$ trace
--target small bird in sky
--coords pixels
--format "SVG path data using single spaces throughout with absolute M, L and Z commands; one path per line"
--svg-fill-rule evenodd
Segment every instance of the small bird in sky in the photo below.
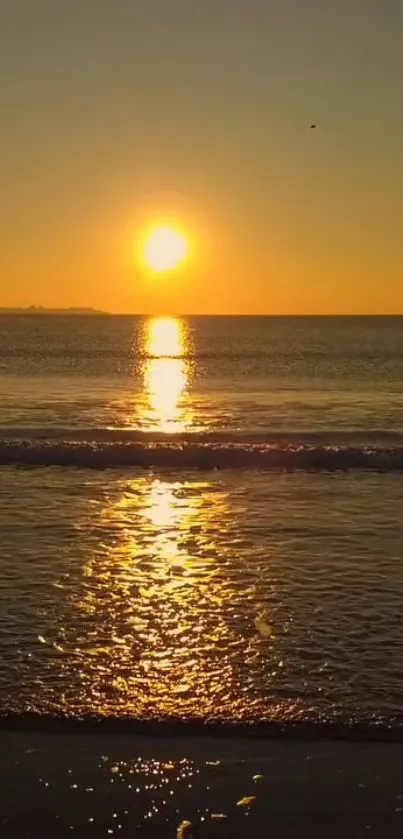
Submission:
M 311 129 L 315 129 L 317 126 L 317 124 L 311 124 L 310 127 Z

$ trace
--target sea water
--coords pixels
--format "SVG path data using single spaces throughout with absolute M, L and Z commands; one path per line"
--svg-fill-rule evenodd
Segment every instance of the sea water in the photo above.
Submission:
M 109 716 L 167 720 L 296 721 L 400 725 L 403 719 L 403 318 L 171 318 L 100 316 L 0 315 L 0 713 Z

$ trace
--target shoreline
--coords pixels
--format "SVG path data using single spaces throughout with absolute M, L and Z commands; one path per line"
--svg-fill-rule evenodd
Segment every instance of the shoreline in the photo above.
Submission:
M 132 737 L 185 738 L 191 737 L 196 738 L 213 737 L 217 739 L 226 740 L 231 738 L 272 741 L 284 741 L 373 743 L 398 744 L 403 743 L 403 722 L 392 721 L 379 723 L 373 722 L 344 720 L 323 722 L 306 719 L 299 721 L 274 720 L 270 721 L 229 721 L 194 719 L 137 719 L 133 717 L 120 717 L 88 715 L 76 717 L 30 712 L 0 714 L 0 732 L 51 734 L 75 733 L 80 734 L 93 733 L 101 735 L 128 735 Z

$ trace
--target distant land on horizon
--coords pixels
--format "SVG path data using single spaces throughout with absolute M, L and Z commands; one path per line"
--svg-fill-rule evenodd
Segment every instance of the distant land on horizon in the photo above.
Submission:
M 31 306 L 29 307 L 0 307 L 0 314 L 22 314 L 35 315 L 39 314 L 48 315 L 61 315 L 65 314 L 72 315 L 105 315 L 109 313 L 89 307 L 50 308 L 39 306 Z

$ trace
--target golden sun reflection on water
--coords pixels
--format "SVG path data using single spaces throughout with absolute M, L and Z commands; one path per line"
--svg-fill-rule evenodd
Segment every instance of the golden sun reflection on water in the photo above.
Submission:
M 159 431 L 165 433 L 179 433 L 188 429 L 192 422 L 192 418 L 187 391 L 189 380 L 189 362 L 182 357 L 187 353 L 189 338 L 186 323 L 178 318 L 167 317 L 163 318 L 152 318 L 145 322 L 143 336 L 143 350 L 146 357 L 143 368 L 144 399 L 141 408 L 141 415 L 142 426 L 150 431 Z
M 99 526 L 114 534 L 112 542 L 96 551 L 84 568 L 84 594 L 76 606 L 91 627 L 91 643 L 82 647 L 82 673 L 94 710 L 100 713 L 121 713 L 144 717 L 218 717 L 220 703 L 230 706 L 234 714 L 243 693 L 236 689 L 232 657 L 240 646 L 239 655 L 245 656 L 245 641 L 231 626 L 230 616 L 249 595 L 227 572 L 224 554 L 218 561 L 220 530 L 226 505 L 226 493 L 205 482 L 170 481 L 144 477 L 120 483 L 118 496 L 102 510 Z
M 169 357 L 176 358 L 182 356 L 186 350 L 187 337 L 185 323 L 178 318 L 170 317 L 150 318 L 145 325 L 145 334 L 144 338 L 145 348 L 150 357 L 166 358 Z

